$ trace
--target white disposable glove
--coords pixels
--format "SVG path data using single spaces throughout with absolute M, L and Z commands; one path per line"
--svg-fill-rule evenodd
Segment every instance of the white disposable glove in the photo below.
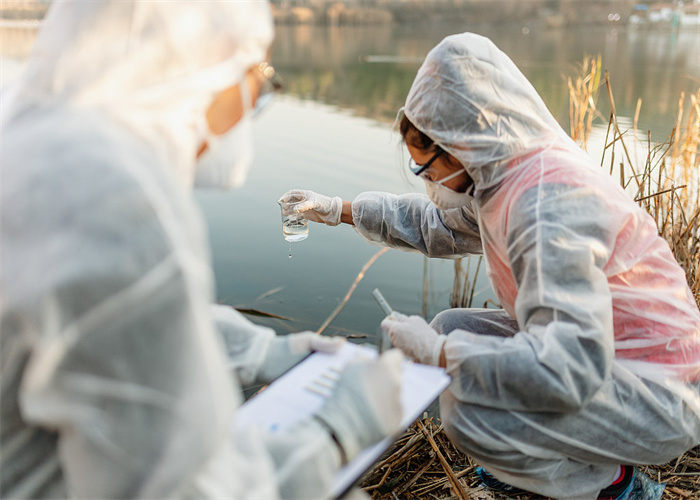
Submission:
M 309 190 L 301 190 L 296 189 L 286 192 L 277 202 L 284 202 L 292 198 L 300 196 L 304 196 L 306 200 L 295 207 L 295 211 L 301 214 L 307 219 L 316 222 L 320 222 L 330 226 L 335 226 L 341 223 L 342 205 L 343 203 L 341 197 L 330 197 L 313 192 Z
M 259 383 L 268 384 L 276 379 L 302 360 L 312 352 L 334 353 L 346 342 L 344 337 L 329 337 L 310 332 L 304 332 L 279 336 L 273 338 L 263 359 L 258 368 L 255 379 Z
M 414 360 L 424 364 L 439 366 L 441 352 L 447 336 L 438 334 L 421 316 L 408 316 L 394 312 L 381 322 L 381 327 L 389 336 L 394 346 L 400 349 L 406 355 Z
M 361 450 L 387 437 L 398 434 L 401 430 L 402 409 L 401 402 L 401 366 L 404 358 L 400 351 L 391 348 L 376 360 L 351 362 L 342 373 L 333 393 L 314 417 L 329 431 L 338 444 L 345 463 L 352 460 Z

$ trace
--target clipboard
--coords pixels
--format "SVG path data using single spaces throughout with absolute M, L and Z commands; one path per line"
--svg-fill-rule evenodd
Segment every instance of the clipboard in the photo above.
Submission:
M 356 359 L 372 359 L 378 356 L 376 349 L 346 342 L 338 352 L 333 354 L 317 353 L 312 354 L 270 385 L 261 393 L 252 398 L 238 409 L 232 432 L 243 432 L 249 426 L 255 425 L 269 433 L 284 431 L 296 422 L 313 414 L 321 407 L 332 390 L 325 391 L 317 382 L 329 373 L 340 373 L 346 364 Z M 401 422 L 404 429 L 409 427 L 449 384 L 451 379 L 442 368 L 418 364 L 405 360 L 402 367 L 402 382 L 401 395 L 403 414 Z M 348 464 L 337 471 L 328 497 L 341 498 L 378 459 L 398 436 L 385 439 L 365 449 Z

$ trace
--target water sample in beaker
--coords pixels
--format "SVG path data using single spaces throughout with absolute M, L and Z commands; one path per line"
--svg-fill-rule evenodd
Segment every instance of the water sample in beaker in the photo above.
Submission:
M 308 220 L 298 213 L 294 212 L 295 207 L 306 199 L 301 195 L 295 195 L 283 202 L 279 202 L 281 211 L 282 225 L 282 232 L 285 240 L 291 242 L 298 242 L 308 238 Z
M 308 227 L 308 222 L 305 218 L 291 216 L 283 220 L 283 236 L 286 241 L 293 242 L 298 242 L 307 238 L 309 230 Z

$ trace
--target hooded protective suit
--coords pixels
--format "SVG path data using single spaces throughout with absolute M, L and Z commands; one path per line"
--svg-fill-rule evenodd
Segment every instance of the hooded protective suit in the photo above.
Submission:
M 415 79 L 405 105 L 404 114 L 420 130 L 461 163 L 474 181 L 474 201 L 467 207 L 440 211 L 423 194 L 395 195 L 373 192 L 360 194 L 352 203 L 354 226 L 367 241 L 437 257 L 454 257 L 483 252 L 490 281 L 504 311 L 451 310 L 436 316 L 432 327 L 448 335 L 444 348 L 452 384 L 440 398 L 441 411 L 446 430 L 457 445 L 483 463 L 499 480 L 556 498 L 592 498 L 612 480 L 618 464 L 664 463 L 700 443 L 700 314 L 683 272 L 648 214 L 578 148 L 556 122 L 533 87 L 505 54 L 486 38 L 468 33 L 447 37 L 428 54 Z
M 45 20 L 23 77 L 3 97 L 0 135 L 2 139 L 2 215 L 1 334 L 0 495 L 4 498 L 236 498 L 321 497 L 340 464 L 340 453 L 327 431 L 317 421 L 304 421 L 286 435 L 269 436 L 253 430 L 232 437 L 234 412 L 241 401 L 239 381 L 251 381 L 275 333 L 252 324 L 231 309 L 212 308 L 213 289 L 205 225 L 188 189 L 195 178 L 195 155 L 206 134 L 205 112 L 216 93 L 239 82 L 247 70 L 265 59 L 274 32 L 268 2 L 54 2 Z M 226 340 L 230 357 L 228 361 L 216 327 Z M 382 437 L 397 430 L 390 426 L 378 432 Z M 358 436 L 356 449 L 368 445 Z

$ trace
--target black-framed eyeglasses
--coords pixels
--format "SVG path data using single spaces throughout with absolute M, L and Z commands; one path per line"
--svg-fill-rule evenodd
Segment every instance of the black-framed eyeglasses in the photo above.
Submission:
M 436 152 L 427 162 L 422 165 L 418 165 L 411 156 L 409 159 L 409 168 L 415 175 L 419 175 L 428 169 L 437 158 L 444 153 L 444 150 L 438 147 Z
M 276 94 L 281 92 L 284 87 L 284 83 L 282 79 L 277 73 L 273 66 L 266 62 L 262 62 L 257 66 L 264 78 L 263 82 L 260 87 L 258 96 L 255 105 L 254 114 L 257 115 L 265 109 L 273 99 Z

